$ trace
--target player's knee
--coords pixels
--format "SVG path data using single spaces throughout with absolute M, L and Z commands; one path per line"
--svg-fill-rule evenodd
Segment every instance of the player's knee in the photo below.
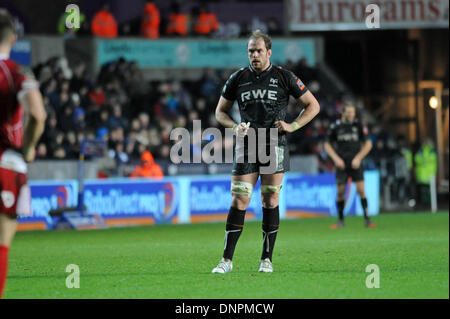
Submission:
M 337 200 L 340 201 L 345 199 L 345 187 L 343 190 L 338 188 L 337 196 Z
M 14 215 L 14 217 L 4 214 L 0 213 L 0 245 L 10 247 L 11 244 L 17 229 L 17 219 Z
M 269 195 L 262 196 L 262 204 L 264 208 L 274 208 L 278 206 L 279 198 L 277 195 L 273 194 L 268 196 Z
M 249 204 L 250 200 L 251 199 L 243 195 L 233 194 L 232 197 L 232 202 L 231 206 L 236 208 L 240 210 L 246 210 Z
M 261 191 L 262 203 L 264 208 L 274 208 L 278 206 L 279 196 L 279 192 L 281 191 L 282 185 L 261 185 Z
M 365 195 L 365 193 L 364 189 L 357 189 L 357 191 L 358 195 L 362 198 L 363 198 L 367 197 Z

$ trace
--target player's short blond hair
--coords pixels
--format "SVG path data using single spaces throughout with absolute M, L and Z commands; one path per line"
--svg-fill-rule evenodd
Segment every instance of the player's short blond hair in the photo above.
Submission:
M 7 10 L 4 9 L 0 9 L 0 43 L 10 39 L 9 36 L 13 34 L 15 34 L 15 29 L 13 19 L 12 17 Z
M 248 42 L 249 42 L 252 40 L 256 40 L 261 38 L 264 40 L 266 49 L 269 50 L 271 49 L 272 41 L 270 37 L 266 34 L 261 31 L 262 30 L 256 29 L 258 30 L 253 31 L 249 37 Z

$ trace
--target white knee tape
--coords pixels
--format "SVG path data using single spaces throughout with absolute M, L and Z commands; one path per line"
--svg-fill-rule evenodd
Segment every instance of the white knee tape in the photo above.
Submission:
M 253 190 L 253 186 L 251 183 L 239 181 L 232 181 L 231 184 L 231 192 L 237 194 L 246 196 L 250 198 Z
M 282 185 L 261 185 L 261 193 L 279 193 L 281 191 Z

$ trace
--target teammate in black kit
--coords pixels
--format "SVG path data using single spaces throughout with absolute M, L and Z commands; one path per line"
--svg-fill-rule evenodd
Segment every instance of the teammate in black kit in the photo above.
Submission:
M 368 132 L 367 128 L 354 118 L 356 111 L 354 105 L 348 104 L 343 107 L 342 117 L 330 126 L 328 137 L 328 141 L 324 144 L 325 150 L 335 163 L 336 167 L 336 180 L 338 192 L 337 197 L 337 205 L 339 218 L 337 223 L 331 226 L 332 229 L 339 228 L 344 226 L 344 217 L 343 213 L 345 205 L 345 200 L 344 196 L 348 177 L 351 177 L 352 181 L 356 183 L 357 191 L 360 197 L 364 213 L 365 224 L 368 228 L 377 226 L 369 220 L 367 209 L 368 206 L 364 188 L 364 184 L 363 169 L 361 165 L 363 159 L 370 151 L 372 147 L 372 142 L 367 138 Z
M 223 258 L 211 272 L 216 273 L 226 273 L 232 271 L 232 259 L 236 244 L 243 229 L 246 210 L 249 204 L 253 188 L 261 175 L 261 195 L 263 210 L 262 228 L 263 232 L 263 250 L 259 270 L 261 272 L 273 272 L 272 255 L 279 224 L 278 199 L 284 172 L 289 170 L 289 162 L 286 135 L 304 126 L 318 114 L 320 107 L 314 96 L 306 88 L 299 78 L 290 71 L 274 66 L 270 62 L 271 52 L 271 38 L 257 30 L 250 37 L 248 43 L 248 54 L 250 66 L 243 68 L 232 74 L 224 86 L 216 111 L 216 117 L 218 122 L 227 128 L 232 128 L 235 134 L 240 137 L 245 136 L 243 144 L 236 146 L 231 182 L 232 202 L 227 219 Z M 289 96 L 293 96 L 306 110 L 292 123 L 286 123 L 285 120 Z M 269 167 L 273 164 L 273 170 L 265 170 L 269 168 L 258 156 L 256 161 L 249 160 L 251 154 L 265 148 L 267 152 L 274 151 L 275 156 L 270 158 L 276 163 L 269 163 Z M 238 103 L 241 119 L 241 124 L 236 123 L 228 114 L 236 99 Z M 250 141 L 250 133 L 258 134 L 258 127 L 267 129 L 263 143 L 255 143 Z M 276 139 L 269 140 L 269 128 L 275 128 L 277 135 Z M 273 148 L 269 147 L 270 141 L 275 141 L 277 145 Z

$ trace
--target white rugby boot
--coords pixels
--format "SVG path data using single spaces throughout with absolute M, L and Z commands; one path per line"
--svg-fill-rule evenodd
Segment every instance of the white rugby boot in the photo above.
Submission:
M 212 273 L 226 273 L 231 272 L 233 267 L 232 265 L 232 261 L 228 259 L 226 260 L 223 258 L 222 258 L 218 265 L 212 271 Z
M 259 268 L 259 272 L 264 272 L 268 273 L 269 272 L 273 272 L 273 267 L 272 263 L 269 258 L 265 258 L 267 259 L 261 260 Z

